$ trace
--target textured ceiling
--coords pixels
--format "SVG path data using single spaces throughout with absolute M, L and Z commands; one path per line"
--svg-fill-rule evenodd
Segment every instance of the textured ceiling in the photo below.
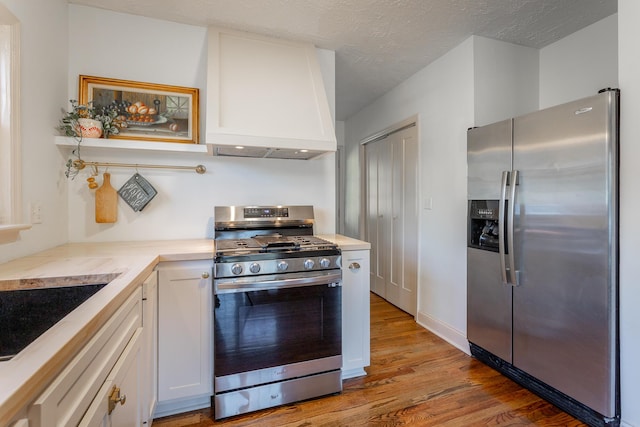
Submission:
M 199 26 L 215 25 L 289 39 L 313 42 L 318 47 L 336 51 L 336 115 L 338 120 L 344 120 L 472 35 L 477 35 L 535 48 L 541 48 L 597 21 L 617 12 L 617 0 L 67 0 L 72 3 Z

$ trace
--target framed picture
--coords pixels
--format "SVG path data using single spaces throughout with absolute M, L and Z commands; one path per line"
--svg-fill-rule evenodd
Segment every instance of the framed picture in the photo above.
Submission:
M 156 84 L 81 75 L 79 75 L 79 103 L 84 104 L 91 103 L 97 109 L 105 108 L 118 110 L 117 120 L 120 125 L 120 133 L 109 137 L 122 139 L 182 143 L 199 143 L 199 90 L 195 88 Z

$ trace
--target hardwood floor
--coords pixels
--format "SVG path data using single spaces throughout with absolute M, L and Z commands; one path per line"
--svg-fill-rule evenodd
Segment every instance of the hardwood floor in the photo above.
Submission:
M 393 426 L 581 426 L 585 425 L 452 346 L 415 323 L 414 318 L 371 293 L 371 366 L 367 368 L 368 376 L 346 380 L 341 394 L 265 410 L 214 422 L 209 409 L 159 419 L 153 422 L 154 427 L 216 426 Z

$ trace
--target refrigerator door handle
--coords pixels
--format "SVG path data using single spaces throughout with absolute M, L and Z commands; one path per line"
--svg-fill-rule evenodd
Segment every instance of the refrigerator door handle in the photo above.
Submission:
M 500 198 L 499 203 L 499 226 L 500 228 L 498 233 L 499 253 L 500 265 L 502 281 L 504 285 L 509 284 L 507 277 L 505 242 L 504 229 L 505 231 L 504 222 L 506 219 L 505 213 L 506 195 L 509 176 L 509 171 L 503 171 L 502 173 Z
M 509 206 L 507 214 L 507 242 L 509 250 L 508 252 L 509 270 L 509 283 L 513 286 L 519 286 L 519 273 L 516 269 L 514 251 L 515 253 L 514 238 L 514 222 L 515 204 L 516 188 L 518 184 L 518 170 L 511 171 Z

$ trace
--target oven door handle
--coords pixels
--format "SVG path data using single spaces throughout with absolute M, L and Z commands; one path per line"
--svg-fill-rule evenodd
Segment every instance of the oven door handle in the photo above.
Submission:
M 214 289 L 216 294 L 243 292 L 249 291 L 311 286 L 322 285 L 326 285 L 330 287 L 342 286 L 342 275 L 340 271 L 314 276 L 267 280 L 258 280 L 254 277 L 223 279 L 214 280 Z

